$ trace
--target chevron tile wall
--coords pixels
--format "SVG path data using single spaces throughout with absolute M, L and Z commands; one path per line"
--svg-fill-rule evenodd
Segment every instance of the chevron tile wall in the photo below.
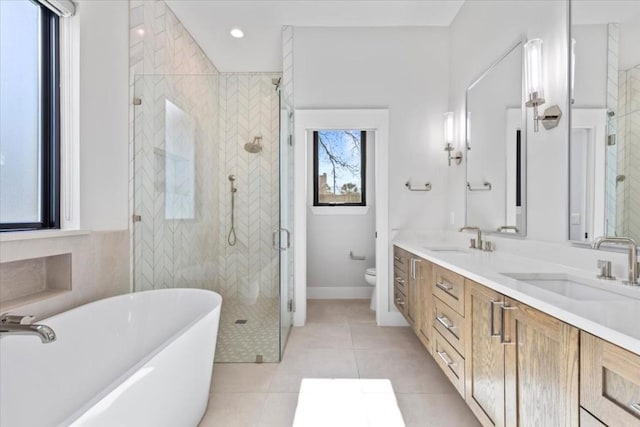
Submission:
M 218 174 L 219 160 L 218 103 L 219 73 L 184 27 L 162 0 L 147 1 L 131 0 L 130 5 L 130 96 L 142 98 L 142 105 L 131 108 L 130 117 L 130 178 L 131 212 L 142 216 L 142 221 L 134 223 L 132 230 L 133 279 L 136 291 L 172 287 L 191 287 L 218 290 L 219 212 Z M 193 166 L 194 170 L 195 202 L 193 218 L 183 219 L 166 218 L 166 145 L 165 106 L 168 99 L 185 113 L 195 122 L 194 145 L 195 153 Z
M 618 99 L 619 87 L 618 83 L 619 71 L 619 24 L 612 23 L 607 26 L 608 37 L 607 44 L 607 58 L 608 62 L 607 75 L 607 106 L 608 110 L 614 113 L 614 118 L 616 118 L 618 113 Z M 605 191 L 606 227 L 606 235 L 615 235 L 616 230 L 617 212 L 617 193 L 616 180 L 618 165 L 618 146 L 608 146 L 606 152 L 606 164 L 605 177 L 606 187 Z M 610 119 L 608 122 L 608 135 L 617 135 L 617 119 Z
M 621 71 L 619 75 L 619 104 L 617 129 L 619 145 L 618 150 L 621 158 L 618 163 L 618 175 L 624 175 L 624 180 L 618 182 L 617 233 L 635 239 L 640 239 L 640 108 L 640 65 L 628 70 Z
M 221 291 L 224 295 L 251 303 L 256 302 L 260 297 L 277 298 L 279 291 L 279 252 L 272 244 L 273 231 L 279 228 L 279 98 L 271 79 L 282 77 L 280 73 L 221 73 L 220 78 L 220 143 L 219 210 L 222 214 L 219 224 L 219 233 L 226 237 L 231 229 L 231 196 L 228 175 L 236 175 L 235 229 L 237 236 L 236 246 L 229 245 L 226 238 L 220 240 L 219 260 Z M 263 149 L 260 153 L 249 153 L 242 147 L 256 137 L 261 137 Z

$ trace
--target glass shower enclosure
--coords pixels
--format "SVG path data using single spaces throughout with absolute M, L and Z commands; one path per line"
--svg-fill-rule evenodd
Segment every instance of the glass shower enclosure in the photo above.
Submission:
M 133 275 L 135 291 L 170 288 L 192 288 L 207 289 L 221 293 L 223 300 L 215 362 L 279 362 L 291 324 L 293 283 L 291 238 L 292 204 L 288 198 L 293 186 L 292 169 L 293 149 L 289 143 L 291 115 L 281 108 L 278 73 L 220 73 L 207 75 L 142 75 L 135 78 L 134 89 L 132 174 L 133 200 Z

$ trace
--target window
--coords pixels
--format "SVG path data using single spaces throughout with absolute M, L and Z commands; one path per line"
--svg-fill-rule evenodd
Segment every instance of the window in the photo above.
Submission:
M 60 140 L 59 99 L 59 20 L 58 16 L 38 2 L 27 0 L 0 1 L 0 231 L 60 228 Z
M 314 206 L 366 206 L 366 132 L 359 130 L 322 130 L 313 132 L 314 148 Z

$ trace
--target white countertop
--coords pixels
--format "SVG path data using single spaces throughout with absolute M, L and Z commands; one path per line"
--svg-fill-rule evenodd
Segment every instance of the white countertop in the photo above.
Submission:
M 582 270 L 498 251 L 494 252 L 486 252 L 454 246 L 451 243 L 410 239 L 395 239 L 393 244 L 429 261 L 448 269 L 583 330 L 637 354 L 640 354 L 640 287 L 624 286 L 620 280 L 613 281 L 597 279 L 595 272 Z M 614 293 L 605 301 L 593 301 L 575 300 L 501 274 L 502 273 L 557 273 L 566 274 L 580 279 L 586 284 Z M 428 248 L 452 248 L 453 246 L 466 252 L 436 252 Z

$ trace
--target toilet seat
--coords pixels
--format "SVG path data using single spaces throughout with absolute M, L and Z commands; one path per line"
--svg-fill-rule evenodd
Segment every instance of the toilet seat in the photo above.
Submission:
M 367 268 L 365 272 L 366 275 L 375 276 L 376 276 L 376 268 Z

